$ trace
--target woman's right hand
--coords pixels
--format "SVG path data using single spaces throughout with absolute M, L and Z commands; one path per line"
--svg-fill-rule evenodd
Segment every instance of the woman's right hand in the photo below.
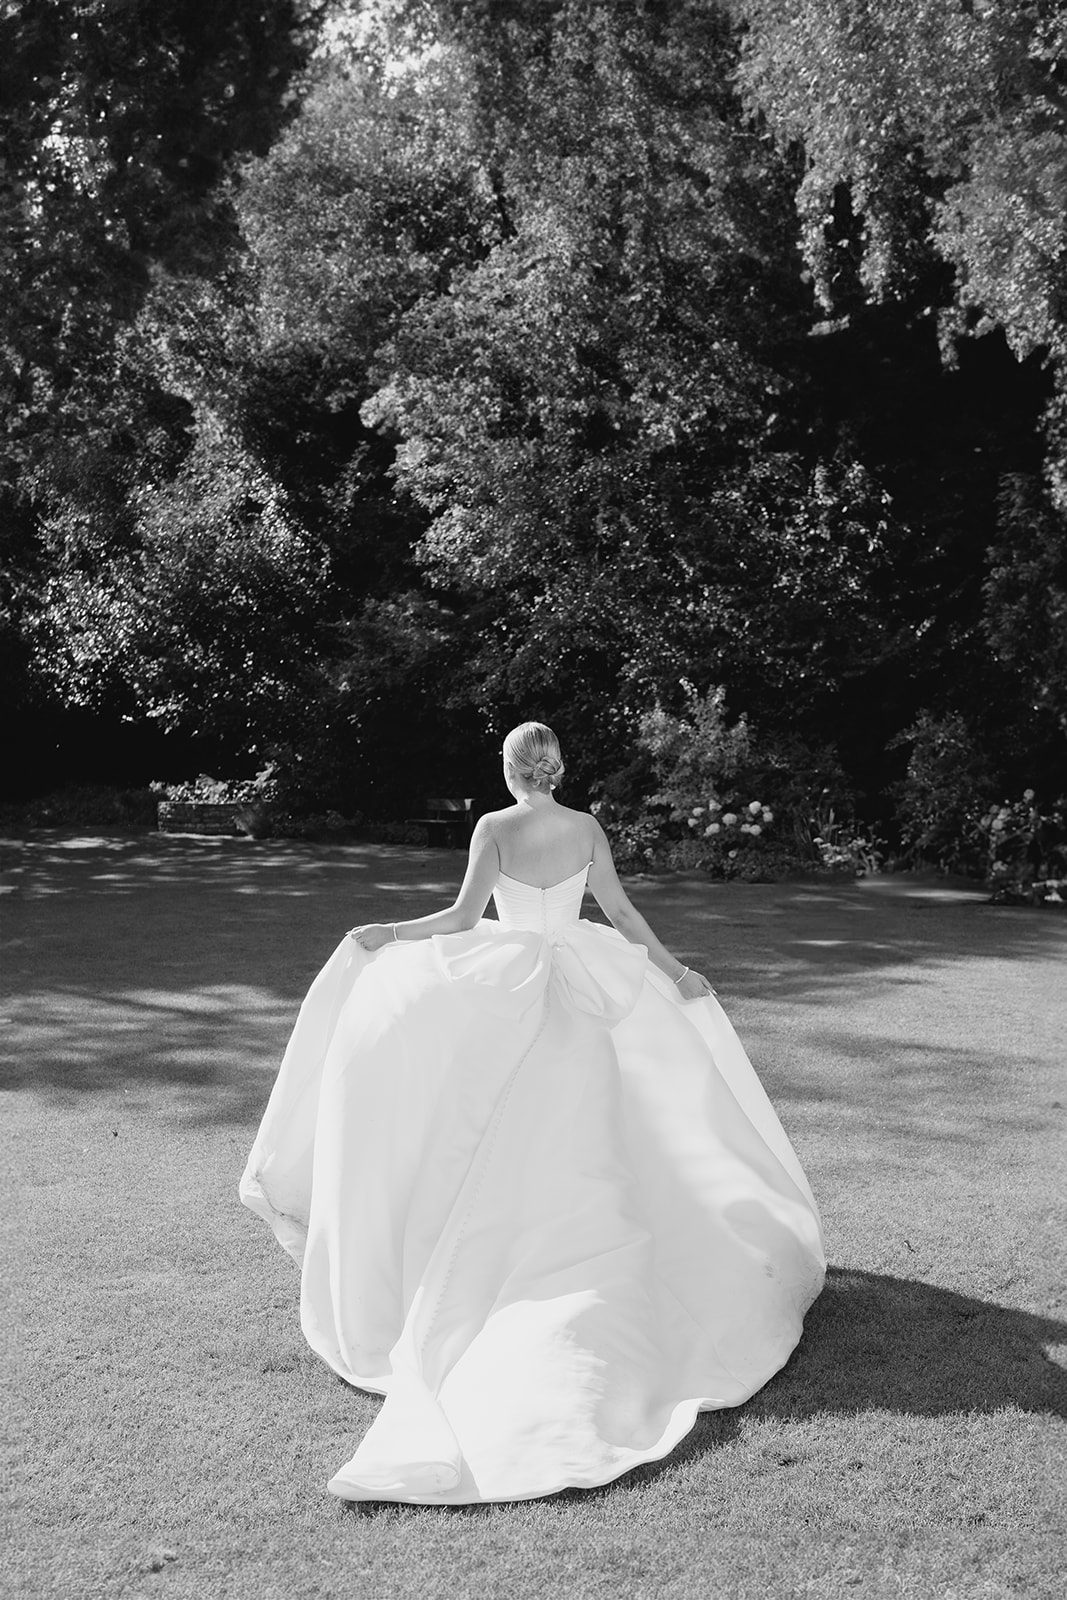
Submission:
M 716 995 L 716 991 L 702 974 L 691 969 L 675 984 L 680 998 L 684 1001 L 690 1001 Z

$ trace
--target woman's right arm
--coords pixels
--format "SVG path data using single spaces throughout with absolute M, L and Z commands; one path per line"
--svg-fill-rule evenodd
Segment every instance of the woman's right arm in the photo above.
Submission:
M 421 917 L 389 924 L 365 924 L 351 930 L 349 935 L 366 950 L 373 951 L 388 943 L 417 941 L 473 928 L 485 910 L 499 870 L 499 854 L 490 818 L 483 816 L 476 825 L 471 842 L 467 867 L 463 883 L 452 906 Z
M 700 998 L 716 993 L 703 975 L 686 968 L 658 939 L 646 920 L 630 901 L 618 878 L 607 837 L 601 825 L 593 818 L 594 839 L 592 862 L 588 877 L 588 884 L 605 915 L 618 932 L 629 941 L 644 946 L 652 963 L 675 983 L 681 998 L 687 1000 Z

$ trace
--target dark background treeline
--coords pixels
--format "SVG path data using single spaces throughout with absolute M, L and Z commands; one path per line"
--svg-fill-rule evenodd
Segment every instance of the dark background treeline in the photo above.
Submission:
M 0 21 L 5 78 L 0 650 L 7 694 L 7 794 L 28 796 L 65 782 L 250 774 L 271 763 L 290 807 L 401 817 L 427 792 L 496 796 L 498 738 L 522 716 L 548 719 L 564 738 L 574 797 L 604 789 L 621 814 L 655 786 L 655 716 L 686 718 L 718 687 L 768 796 L 801 810 L 823 792 L 921 843 L 923 826 L 1033 786 L 1049 802 L 1064 788 L 1067 670 L 1067 25 L 1055 0 L 948 6 L 941 0 L 702 0 L 350 4 L 177 0 L 25 0 Z

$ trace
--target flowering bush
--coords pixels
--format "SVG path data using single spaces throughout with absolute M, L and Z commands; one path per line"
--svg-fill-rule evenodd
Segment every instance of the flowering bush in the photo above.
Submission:
M 1061 904 L 1067 902 L 1067 800 L 1061 798 L 1049 811 L 1042 811 L 1037 803 L 1035 790 L 1027 788 L 1019 799 L 991 806 L 979 819 L 978 827 L 987 844 L 987 877 L 994 902 L 1007 903 Z
M 691 807 L 687 816 L 679 807 L 670 813 L 672 821 L 684 821 L 689 828 L 709 839 L 715 839 L 721 844 L 735 843 L 747 837 L 748 843 L 752 844 L 761 839 L 774 820 L 774 812 L 757 800 L 740 803 L 736 801 L 721 801 L 713 796 L 704 803 Z
M 860 830 L 854 819 L 838 821 L 833 805 L 821 805 L 811 821 L 811 841 L 819 862 L 824 869 L 857 877 L 879 872 L 884 862 L 884 845 L 870 829 Z
M 642 719 L 639 743 L 644 763 L 631 774 L 637 784 L 626 791 L 606 783 L 593 809 L 607 832 L 621 870 L 700 870 L 719 878 L 745 877 L 765 882 L 819 865 L 808 822 L 815 796 L 832 794 L 847 803 L 849 796 L 835 752 L 830 747 L 810 748 L 795 736 L 779 736 L 757 750 L 744 716 L 731 724 L 727 719 L 724 690 L 712 687 L 702 696 L 691 683 L 683 683 L 684 705 L 680 715 L 659 708 Z
M 684 682 L 685 710 L 680 717 L 658 708 L 642 717 L 639 743 L 651 759 L 660 790 L 651 797 L 650 804 L 666 806 L 672 814 L 689 813 L 734 776 L 750 757 L 750 744 L 748 728 L 744 716 L 730 727 L 726 718 L 725 691 L 717 686 L 701 696 L 692 684 Z
M 619 872 L 700 871 L 715 879 L 768 882 L 795 875 L 811 866 L 791 842 L 768 838 L 768 828 L 773 824 L 774 812 L 750 800 L 743 810 L 736 806 L 727 812 L 715 801 L 695 818 L 685 814 L 672 817 L 646 810 L 638 815 L 618 814 L 603 800 L 590 807 L 605 828 Z
M 269 803 L 277 799 L 278 791 L 276 770 L 272 763 L 250 779 L 219 779 L 203 773 L 195 779 L 176 783 L 152 782 L 150 788 L 159 800 L 190 804 L 234 804 Z

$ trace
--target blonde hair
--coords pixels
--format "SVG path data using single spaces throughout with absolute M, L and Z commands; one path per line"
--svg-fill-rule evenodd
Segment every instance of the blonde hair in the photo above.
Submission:
M 561 758 L 559 742 L 553 731 L 544 724 L 532 721 L 521 724 L 511 730 L 504 741 L 503 753 L 505 761 L 521 779 L 542 792 L 553 790 L 562 778 L 565 769 Z

